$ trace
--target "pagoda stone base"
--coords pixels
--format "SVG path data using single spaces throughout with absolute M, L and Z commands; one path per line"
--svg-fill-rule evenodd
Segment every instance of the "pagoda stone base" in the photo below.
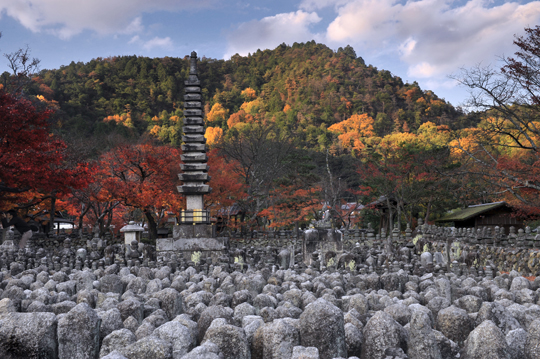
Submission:
M 182 224 L 173 227 L 173 238 L 160 238 L 156 240 L 156 250 L 160 255 L 160 252 L 182 252 L 183 255 L 190 255 L 194 252 L 223 251 L 228 247 L 228 237 L 215 237 L 215 229 L 212 225 L 204 224 Z

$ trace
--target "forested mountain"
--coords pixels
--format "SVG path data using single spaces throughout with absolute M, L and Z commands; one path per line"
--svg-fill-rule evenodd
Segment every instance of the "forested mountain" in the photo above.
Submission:
M 525 136 L 535 150 L 538 136 L 535 117 L 521 115 L 537 109 L 520 106 L 494 107 L 483 113 L 466 114 L 415 83 L 409 84 L 388 72 L 367 64 L 349 47 L 335 51 L 313 41 L 304 44 L 282 45 L 273 50 L 258 51 L 245 57 L 235 55 L 229 61 L 200 58 L 198 66 L 202 89 L 209 157 L 212 194 L 205 198 L 205 206 L 215 215 L 224 206 L 237 205 L 243 214 L 238 224 L 245 227 L 307 225 L 312 219 L 319 219 L 322 202 L 331 209 L 336 225 L 373 225 L 392 231 L 393 223 L 414 225 L 419 216 L 431 222 L 450 209 L 500 200 L 510 201 L 531 218 L 538 216 L 537 153 L 522 143 L 520 136 Z M 0 91 L 12 92 L 21 106 L 46 113 L 49 123 L 48 130 L 63 139 L 62 165 L 70 170 L 81 169 L 87 184 L 65 195 L 44 190 L 40 182 L 35 190 L 20 192 L 21 179 L 0 178 L 13 192 L 4 191 L 4 203 L 17 203 L 18 208 L 35 209 L 50 199 L 50 208 L 54 208 L 56 198 L 61 208 L 82 220 L 87 215 L 103 229 L 115 219 L 119 223 L 143 214 L 154 229 L 168 210 L 177 214 L 183 206 L 176 192 L 178 164 L 182 134 L 184 82 L 189 73 L 189 58 L 154 58 L 122 56 L 69 64 L 56 70 L 44 70 L 30 77 L 0 75 Z M 359 215 L 351 202 L 366 204 L 370 209 Z M 24 90 L 16 93 L 12 84 L 24 78 Z M 55 163 L 45 165 L 54 172 L 59 165 Z M 93 209 L 90 215 L 81 208 Z M 515 119 L 525 120 L 522 126 Z
M 281 128 L 294 133 L 300 147 L 318 150 L 325 148 L 331 143 L 331 135 L 327 128 L 356 114 L 366 114 L 374 119 L 373 129 L 380 137 L 393 132 L 414 131 L 422 124 L 428 122 L 447 125 L 451 128 L 464 127 L 470 119 L 430 91 L 423 91 L 416 83 L 407 84 L 389 72 L 364 63 L 349 46 L 335 52 L 324 45 L 311 42 L 289 46 L 283 44 L 272 50 L 259 51 L 246 57 L 236 55 L 227 61 L 202 58 L 198 65 L 208 123 L 214 132 L 219 128 L 225 133 L 238 123 L 260 120 L 271 121 Z M 57 131 L 66 135 L 100 136 L 114 131 L 137 137 L 146 133 L 158 138 L 163 142 L 179 146 L 181 136 L 184 82 L 189 72 L 189 58 L 152 58 L 133 56 L 121 56 L 108 58 L 98 58 L 86 63 L 74 63 L 56 70 L 44 70 L 39 73 L 28 92 L 59 107 L 54 117 Z

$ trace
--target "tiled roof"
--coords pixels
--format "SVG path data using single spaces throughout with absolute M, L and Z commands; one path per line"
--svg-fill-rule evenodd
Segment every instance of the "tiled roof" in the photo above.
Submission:
M 437 220 L 437 222 L 447 222 L 464 221 L 486 212 L 490 210 L 504 206 L 506 206 L 506 202 L 498 202 L 494 203 L 470 206 L 462 210 L 451 213 Z

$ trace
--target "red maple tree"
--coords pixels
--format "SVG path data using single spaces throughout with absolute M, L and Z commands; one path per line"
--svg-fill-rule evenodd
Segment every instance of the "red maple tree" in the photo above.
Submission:
M 41 201 L 46 198 L 61 196 L 69 192 L 74 188 L 82 188 L 87 184 L 89 179 L 86 164 L 82 163 L 71 163 L 66 160 L 67 147 L 65 143 L 49 132 L 48 118 L 51 114 L 51 110 L 39 110 L 26 99 L 14 97 L 0 89 L 0 208 L 14 207 L 26 201 L 26 207 Z
M 158 146 L 151 143 L 121 145 L 102 155 L 98 164 L 98 170 L 95 175 L 96 179 L 102 186 L 100 196 L 102 201 L 117 201 L 125 206 L 141 210 L 146 218 L 151 239 L 157 238 L 157 228 L 160 220 L 167 211 L 177 212 L 183 207 L 184 197 L 177 192 L 180 157 L 180 149 L 169 146 Z

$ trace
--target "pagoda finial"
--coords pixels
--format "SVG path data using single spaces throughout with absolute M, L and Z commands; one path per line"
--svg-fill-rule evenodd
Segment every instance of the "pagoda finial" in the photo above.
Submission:
M 197 73 L 197 54 L 194 50 L 191 54 L 190 63 L 190 75 L 196 75 Z

